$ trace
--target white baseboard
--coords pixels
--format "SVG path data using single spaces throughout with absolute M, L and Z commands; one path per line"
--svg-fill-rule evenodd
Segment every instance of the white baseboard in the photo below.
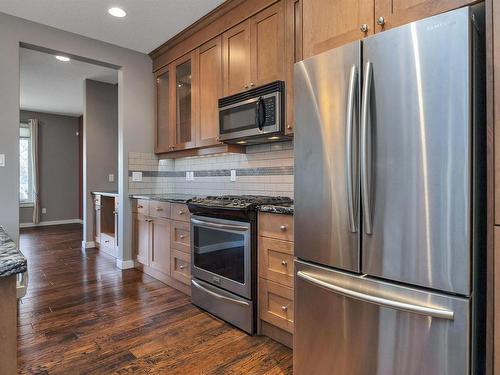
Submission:
M 116 259 L 116 265 L 119 269 L 123 269 L 122 270 L 135 268 L 135 264 L 134 260 L 129 260 L 123 261 L 119 259 Z
M 44 226 L 60 225 L 69 224 L 75 224 L 75 223 L 79 224 L 83 224 L 83 221 L 80 219 L 69 219 L 65 220 L 47 221 L 42 221 L 37 224 L 31 223 L 20 223 L 19 226 L 21 228 L 35 227 Z
M 97 247 L 96 246 L 96 245 L 95 241 L 82 241 L 82 249 L 93 248 Z

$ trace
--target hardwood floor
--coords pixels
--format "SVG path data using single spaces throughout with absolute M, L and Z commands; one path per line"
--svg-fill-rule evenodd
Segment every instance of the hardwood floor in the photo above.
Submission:
M 21 230 L 20 247 L 28 259 L 30 281 L 27 295 L 19 305 L 18 332 L 18 373 L 28 374 L 292 374 L 292 351 L 268 338 L 250 336 L 190 304 L 189 297 L 136 270 L 118 271 L 112 258 L 94 249 L 81 252 L 82 225 L 66 225 Z

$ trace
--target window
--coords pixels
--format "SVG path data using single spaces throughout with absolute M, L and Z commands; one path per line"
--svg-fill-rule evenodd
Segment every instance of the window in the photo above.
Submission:
M 20 128 L 20 192 L 19 199 L 21 204 L 27 204 L 25 205 L 33 204 L 34 200 L 33 193 L 33 168 L 32 157 L 31 126 L 27 123 L 21 123 Z

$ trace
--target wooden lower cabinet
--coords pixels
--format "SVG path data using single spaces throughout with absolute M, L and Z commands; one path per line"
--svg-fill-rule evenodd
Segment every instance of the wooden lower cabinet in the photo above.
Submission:
M 16 292 L 16 275 L 11 275 L 11 276 L 0 278 L 0 336 L 1 343 L 0 344 L 0 374 L 11 375 L 17 374 L 17 306 L 18 302 Z
M 136 211 L 146 212 L 146 202 L 137 201 L 133 204 L 134 212 L 134 223 L 133 227 L 136 267 L 145 273 L 185 293 L 190 295 L 191 270 L 190 255 L 190 236 L 189 213 L 186 205 L 151 201 L 147 203 L 149 215 L 140 214 Z M 173 220 L 171 215 L 184 221 Z M 155 206 L 162 210 L 154 210 Z
M 151 220 L 151 245 L 150 243 L 151 253 L 150 266 L 155 269 L 167 275 L 170 275 L 170 220 L 164 219 L 156 218 Z
M 294 309 L 294 267 L 293 216 L 260 212 L 258 219 L 258 277 L 258 325 L 260 334 L 268 336 L 285 345 L 292 347 L 293 339 Z

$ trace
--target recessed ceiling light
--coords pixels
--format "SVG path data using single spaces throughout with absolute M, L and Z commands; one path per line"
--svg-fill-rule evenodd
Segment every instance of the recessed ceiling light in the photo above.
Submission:
M 56 59 L 63 62 L 67 62 L 70 61 L 70 58 L 66 57 L 67 56 L 58 55 L 54 57 L 56 58 Z
M 108 13 L 113 16 L 115 17 L 122 18 L 126 16 L 127 15 L 126 11 L 125 11 L 121 8 L 117 7 L 113 7 L 109 9 L 108 8 Z

